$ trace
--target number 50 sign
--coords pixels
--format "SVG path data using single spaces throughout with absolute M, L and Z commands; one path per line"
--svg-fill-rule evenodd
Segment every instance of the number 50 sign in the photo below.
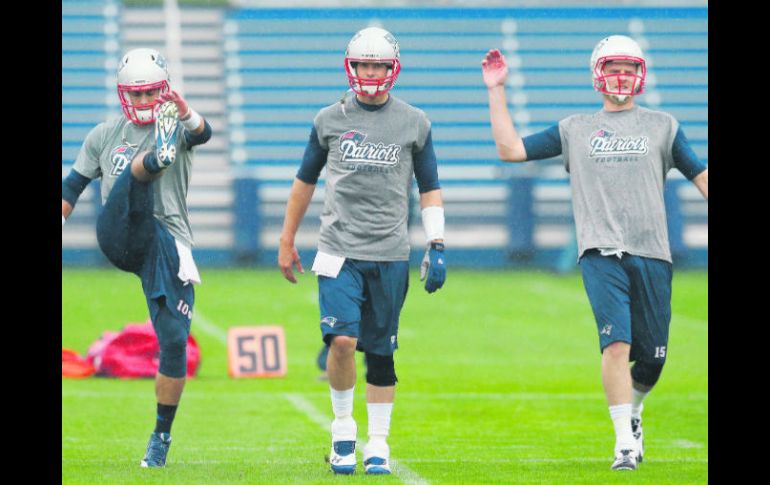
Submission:
M 285 376 L 287 369 L 285 339 L 283 327 L 279 326 L 252 326 L 250 327 L 231 327 L 228 331 L 228 347 L 229 375 L 236 378 L 259 377 L 276 377 Z

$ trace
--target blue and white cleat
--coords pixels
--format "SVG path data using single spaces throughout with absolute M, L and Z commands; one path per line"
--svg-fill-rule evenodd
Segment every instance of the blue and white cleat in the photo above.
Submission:
M 623 449 L 616 452 L 614 461 L 611 467 L 612 470 L 636 470 L 638 461 L 638 451 L 631 449 Z
M 329 458 L 331 469 L 335 474 L 352 474 L 355 472 L 356 464 L 356 457 L 355 453 L 356 441 L 337 441 L 332 443 L 332 446 Z
M 644 440 L 641 417 L 637 418 L 632 417 L 631 422 L 633 435 L 637 443 L 638 455 L 638 461 L 640 464 L 643 460 L 644 448 Z
M 169 433 L 159 433 L 153 432 L 148 443 L 145 455 L 140 464 L 142 468 L 164 467 L 165 465 L 167 455 L 171 442 L 171 437 Z
M 370 442 L 365 446 L 363 462 L 366 474 L 391 474 L 391 471 L 389 463 L 389 448 L 386 442 L 379 442 L 374 444 Z
M 169 101 L 160 105 L 156 118 L 155 125 L 156 155 L 159 166 L 165 169 L 174 163 L 176 154 L 176 148 L 178 117 L 178 109 L 176 105 L 173 101 Z

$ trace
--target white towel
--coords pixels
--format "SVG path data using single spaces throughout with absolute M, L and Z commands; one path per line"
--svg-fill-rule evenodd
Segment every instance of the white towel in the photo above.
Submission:
M 175 241 L 179 258 L 179 269 L 178 276 L 183 282 L 187 283 L 200 284 L 201 282 L 200 276 L 192 255 L 191 249 L 177 240 Z
M 315 272 L 318 275 L 325 276 L 333 278 L 337 277 L 346 258 L 332 255 L 319 251 L 318 251 L 315 258 L 311 271 Z

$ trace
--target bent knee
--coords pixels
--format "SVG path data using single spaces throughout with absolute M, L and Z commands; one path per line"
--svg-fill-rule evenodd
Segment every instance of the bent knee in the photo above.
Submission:
M 631 369 L 631 376 L 634 382 L 642 385 L 647 388 L 652 388 L 657 382 L 662 372 L 665 362 L 663 359 L 655 362 L 641 361 L 637 361 Z

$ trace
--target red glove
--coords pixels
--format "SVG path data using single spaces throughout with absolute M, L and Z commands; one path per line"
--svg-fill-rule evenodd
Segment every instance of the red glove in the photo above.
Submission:
M 179 115 L 179 119 L 183 120 L 187 119 L 190 115 L 189 107 L 187 103 L 181 95 L 172 89 L 171 91 L 164 93 L 160 93 L 159 98 L 163 104 L 168 101 L 173 101 L 176 105 L 178 109 Z

